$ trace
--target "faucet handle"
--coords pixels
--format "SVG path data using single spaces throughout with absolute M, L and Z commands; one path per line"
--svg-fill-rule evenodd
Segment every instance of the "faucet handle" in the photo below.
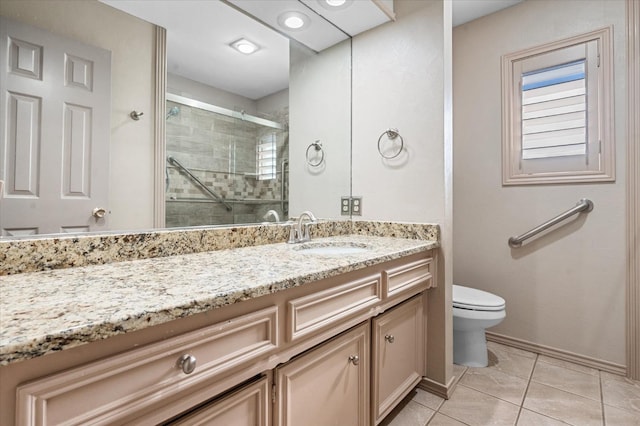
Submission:
M 304 232 L 302 237 L 303 241 L 309 241 L 311 240 L 310 233 L 310 226 L 315 222 L 310 222 L 312 223 L 305 223 L 304 226 Z
M 289 238 L 287 242 L 289 244 L 293 244 L 298 242 L 298 237 L 297 233 L 296 224 L 294 223 L 289 223 Z

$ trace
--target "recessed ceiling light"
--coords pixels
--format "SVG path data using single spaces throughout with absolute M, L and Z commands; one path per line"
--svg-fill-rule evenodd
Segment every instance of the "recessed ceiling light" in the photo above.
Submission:
M 319 4 L 326 9 L 331 10 L 338 10 L 343 9 L 351 5 L 351 4 L 353 0 L 318 0 Z
M 254 43 L 244 38 L 242 38 L 230 44 L 231 47 L 244 54 L 248 55 L 254 53 L 260 49 L 260 47 Z
M 306 15 L 300 12 L 294 11 L 289 11 L 283 13 L 278 16 L 278 22 L 281 27 L 287 30 L 294 30 L 294 31 L 306 29 L 311 23 L 310 18 Z

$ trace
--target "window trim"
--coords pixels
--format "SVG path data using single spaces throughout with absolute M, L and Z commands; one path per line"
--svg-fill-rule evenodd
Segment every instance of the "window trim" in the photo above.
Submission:
M 578 182 L 615 182 L 615 145 L 613 116 L 613 48 L 612 27 L 610 26 L 587 33 L 515 52 L 502 57 L 502 185 L 552 184 Z M 520 93 L 514 92 L 514 63 L 527 58 L 595 40 L 599 42 L 600 70 L 598 74 L 598 120 L 600 147 L 600 167 L 596 170 L 524 173 L 518 167 L 522 141 L 513 136 L 520 133 L 516 127 L 519 123 L 515 122 L 516 108 L 520 107 Z

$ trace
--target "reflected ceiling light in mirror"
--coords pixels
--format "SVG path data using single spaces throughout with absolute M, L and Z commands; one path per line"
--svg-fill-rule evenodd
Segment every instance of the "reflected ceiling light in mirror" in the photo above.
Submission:
M 283 29 L 291 31 L 296 31 L 303 30 L 310 26 L 311 22 L 309 17 L 301 12 L 295 11 L 288 11 L 283 13 L 278 16 L 278 23 Z
M 244 54 L 249 55 L 254 53 L 258 51 L 260 47 L 251 41 L 244 38 L 238 40 L 231 43 L 230 46 L 236 50 Z
M 344 9 L 350 6 L 351 5 L 353 0 L 318 0 L 318 3 L 324 8 L 330 10 L 337 10 Z

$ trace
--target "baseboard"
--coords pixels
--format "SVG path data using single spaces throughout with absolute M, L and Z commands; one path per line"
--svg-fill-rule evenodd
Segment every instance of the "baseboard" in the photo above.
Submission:
M 626 376 L 627 370 L 626 366 L 594 358 L 551 347 L 487 331 L 486 336 L 487 340 L 547 356 L 581 365 L 619 375 Z
M 418 383 L 417 387 L 431 393 L 446 399 L 449 399 L 453 392 L 460 378 L 456 376 L 452 377 L 447 385 L 434 381 L 426 377 L 422 378 L 421 382 Z

